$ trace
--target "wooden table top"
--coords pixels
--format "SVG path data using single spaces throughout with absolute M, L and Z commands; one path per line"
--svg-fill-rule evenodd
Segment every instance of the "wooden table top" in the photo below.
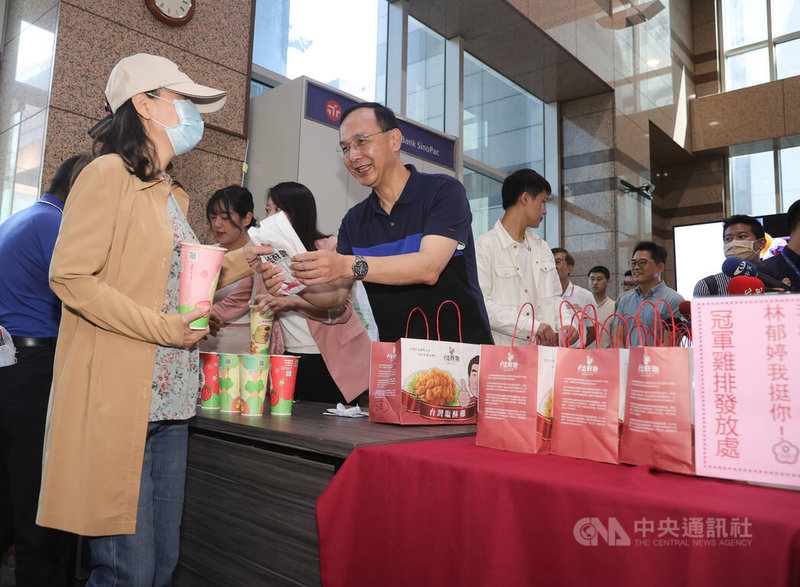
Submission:
M 275 445 L 292 450 L 306 451 L 344 460 L 357 447 L 364 446 L 468 436 L 475 436 L 476 425 L 444 425 L 404 426 L 369 422 L 368 418 L 350 418 L 323 415 L 325 410 L 334 406 L 325 403 L 309 402 L 299 402 L 293 405 L 293 413 L 289 416 L 273 416 L 267 413 L 260 417 L 243 416 L 236 413 L 224 413 L 217 410 L 198 409 L 198 416 L 192 420 L 190 426 L 193 430 L 210 432 L 220 435 L 228 436 L 237 441 L 248 441 Z

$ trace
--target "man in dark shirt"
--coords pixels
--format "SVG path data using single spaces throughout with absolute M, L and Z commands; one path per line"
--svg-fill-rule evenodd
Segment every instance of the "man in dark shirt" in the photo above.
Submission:
M 787 212 L 787 221 L 790 238 L 788 245 L 778 254 L 757 264 L 758 272 L 770 276 L 791 286 L 791 291 L 795 293 L 800 292 L 800 200 L 796 200 L 789 208 Z
M 361 103 L 343 113 L 340 126 L 340 147 L 346 169 L 363 185 L 372 188 L 370 195 L 347 212 L 339 231 L 337 252 L 317 251 L 297 255 L 292 266 L 294 276 L 309 287 L 299 294 L 312 303 L 324 307 L 335 307 L 342 304 L 356 279 L 363 280 L 382 341 L 395 341 L 405 335 L 407 317 L 414 307 L 420 307 L 431 321 L 435 320 L 441 302 L 452 300 L 459 306 L 461 321 L 461 336 L 453 307 L 441 310 L 441 340 L 492 343 L 487 314 L 478 282 L 475 249 L 471 229 L 471 213 L 464 186 L 451 176 L 420 173 L 412 165 L 404 166 L 399 154 L 403 138 L 392 110 L 376 103 Z M 417 338 L 427 337 L 422 320 L 413 320 L 409 336 Z M 274 285 L 273 271 L 265 272 L 268 287 Z M 435 325 L 431 324 L 431 337 L 435 337 Z
M 759 254 L 766 244 L 765 233 L 762 225 L 754 218 L 744 215 L 735 215 L 723 220 L 723 231 L 724 253 L 726 258 L 736 257 L 754 263 L 759 260 Z M 720 272 L 703 278 L 696 283 L 692 297 L 715 296 L 728 296 L 728 288 L 731 278 L 724 273 Z
M 0 368 L 0 403 L 0 502 L 0 552 L 4 552 L 13 543 L 15 547 L 16 585 L 67 585 L 68 581 L 70 535 L 36 525 L 46 415 L 53 371 L 54 354 L 61 313 L 61 302 L 49 288 L 49 267 L 60 224 L 65 200 L 77 175 L 90 160 L 89 156 L 75 156 L 66 160 L 57 171 L 48 190 L 36 203 L 14 214 L 0 225 L 0 272 L 3 282 L 0 292 L 0 323 L 11 335 L 16 351 L 16 364 Z

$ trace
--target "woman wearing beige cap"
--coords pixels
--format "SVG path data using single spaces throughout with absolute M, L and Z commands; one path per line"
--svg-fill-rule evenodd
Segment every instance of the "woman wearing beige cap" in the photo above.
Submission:
M 227 96 L 223 91 L 196 84 L 171 61 L 154 55 L 138 54 L 121 60 L 112 71 L 105 90 L 110 118 L 95 136 L 95 159 L 79 176 L 69 196 L 51 266 L 51 287 L 63 303 L 46 434 L 38 524 L 89 536 L 92 571 L 87 585 L 168 585 L 177 562 L 184 489 L 188 422 L 195 412 L 198 377 L 197 343 L 209 330 L 190 330 L 189 323 L 208 310 L 177 314 L 181 241 L 198 242 L 185 217 L 189 197 L 166 173 L 173 158 L 192 149 L 203 136 L 201 113 L 219 110 Z M 250 273 L 248 262 L 272 249 L 251 246 L 226 254 L 219 285 L 223 286 Z

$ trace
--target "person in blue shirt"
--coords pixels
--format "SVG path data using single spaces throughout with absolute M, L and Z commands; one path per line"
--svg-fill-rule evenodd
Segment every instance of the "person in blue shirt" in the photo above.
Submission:
M 458 328 L 456 312 L 450 306 L 442 311 L 441 340 L 491 344 L 492 338 L 487 314 L 478 281 L 475 248 L 471 227 L 472 215 L 464 186 L 456 179 L 447 175 L 422 173 L 400 161 L 400 150 L 403 138 L 393 111 L 378 103 L 360 103 L 344 112 L 341 119 L 339 148 L 346 170 L 363 185 L 372 189 L 368 197 L 348 211 L 339 228 L 337 251 L 314 251 L 295 256 L 291 268 L 295 277 L 309 287 L 298 295 L 320 307 L 336 307 L 343 303 L 355 280 L 363 280 L 381 341 L 393 342 L 405 335 L 407 317 L 414 307 L 422 308 L 429 320 L 435 320 L 439 305 L 446 300 L 456 301 L 461 313 L 461 336 Z M 284 276 L 275 276 L 276 270 L 263 267 L 266 287 L 276 286 Z M 412 321 L 411 338 L 426 338 L 426 332 L 422 320 Z
M 36 525 L 46 415 L 53 371 L 54 354 L 61 313 L 61 302 L 49 288 L 49 266 L 58 234 L 65 200 L 75 179 L 92 157 L 77 154 L 63 162 L 54 176 L 47 192 L 36 203 L 16 213 L 0 224 L 0 323 L 11 335 L 16 351 L 16 363 L 0 369 L 0 490 L 0 552 L 4 552 L 14 543 L 16 564 L 16 585 L 68 585 L 70 571 L 71 535 Z
M 632 274 L 637 283 L 636 288 L 619 299 L 617 313 L 625 318 L 625 323 L 618 318 L 615 322 L 616 338 L 628 347 L 626 338 L 630 340 L 630 346 L 652 346 L 656 344 L 669 344 L 670 338 L 669 333 L 665 331 L 665 327 L 672 327 L 673 318 L 676 324 L 683 320 L 678 306 L 685 300 L 679 293 L 666 285 L 662 280 L 668 253 L 663 246 L 649 241 L 641 241 L 634 247 L 631 262 Z M 644 329 L 638 328 L 635 321 L 637 315 Z M 656 310 L 649 304 L 641 305 L 645 300 L 656 305 Z

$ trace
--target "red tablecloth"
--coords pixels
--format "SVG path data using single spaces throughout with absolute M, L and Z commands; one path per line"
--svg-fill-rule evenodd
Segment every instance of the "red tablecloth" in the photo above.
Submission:
M 317 502 L 317 509 L 322 577 L 325 586 L 492 586 L 503 587 L 541 585 L 620 586 L 800 586 L 800 493 L 649 471 L 643 467 L 618 466 L 553 456 L 526 455 L 476 447 L 472 437 L 359 448 L 351 454 Z M 611 530 L 606 540 L 601 529 Z

